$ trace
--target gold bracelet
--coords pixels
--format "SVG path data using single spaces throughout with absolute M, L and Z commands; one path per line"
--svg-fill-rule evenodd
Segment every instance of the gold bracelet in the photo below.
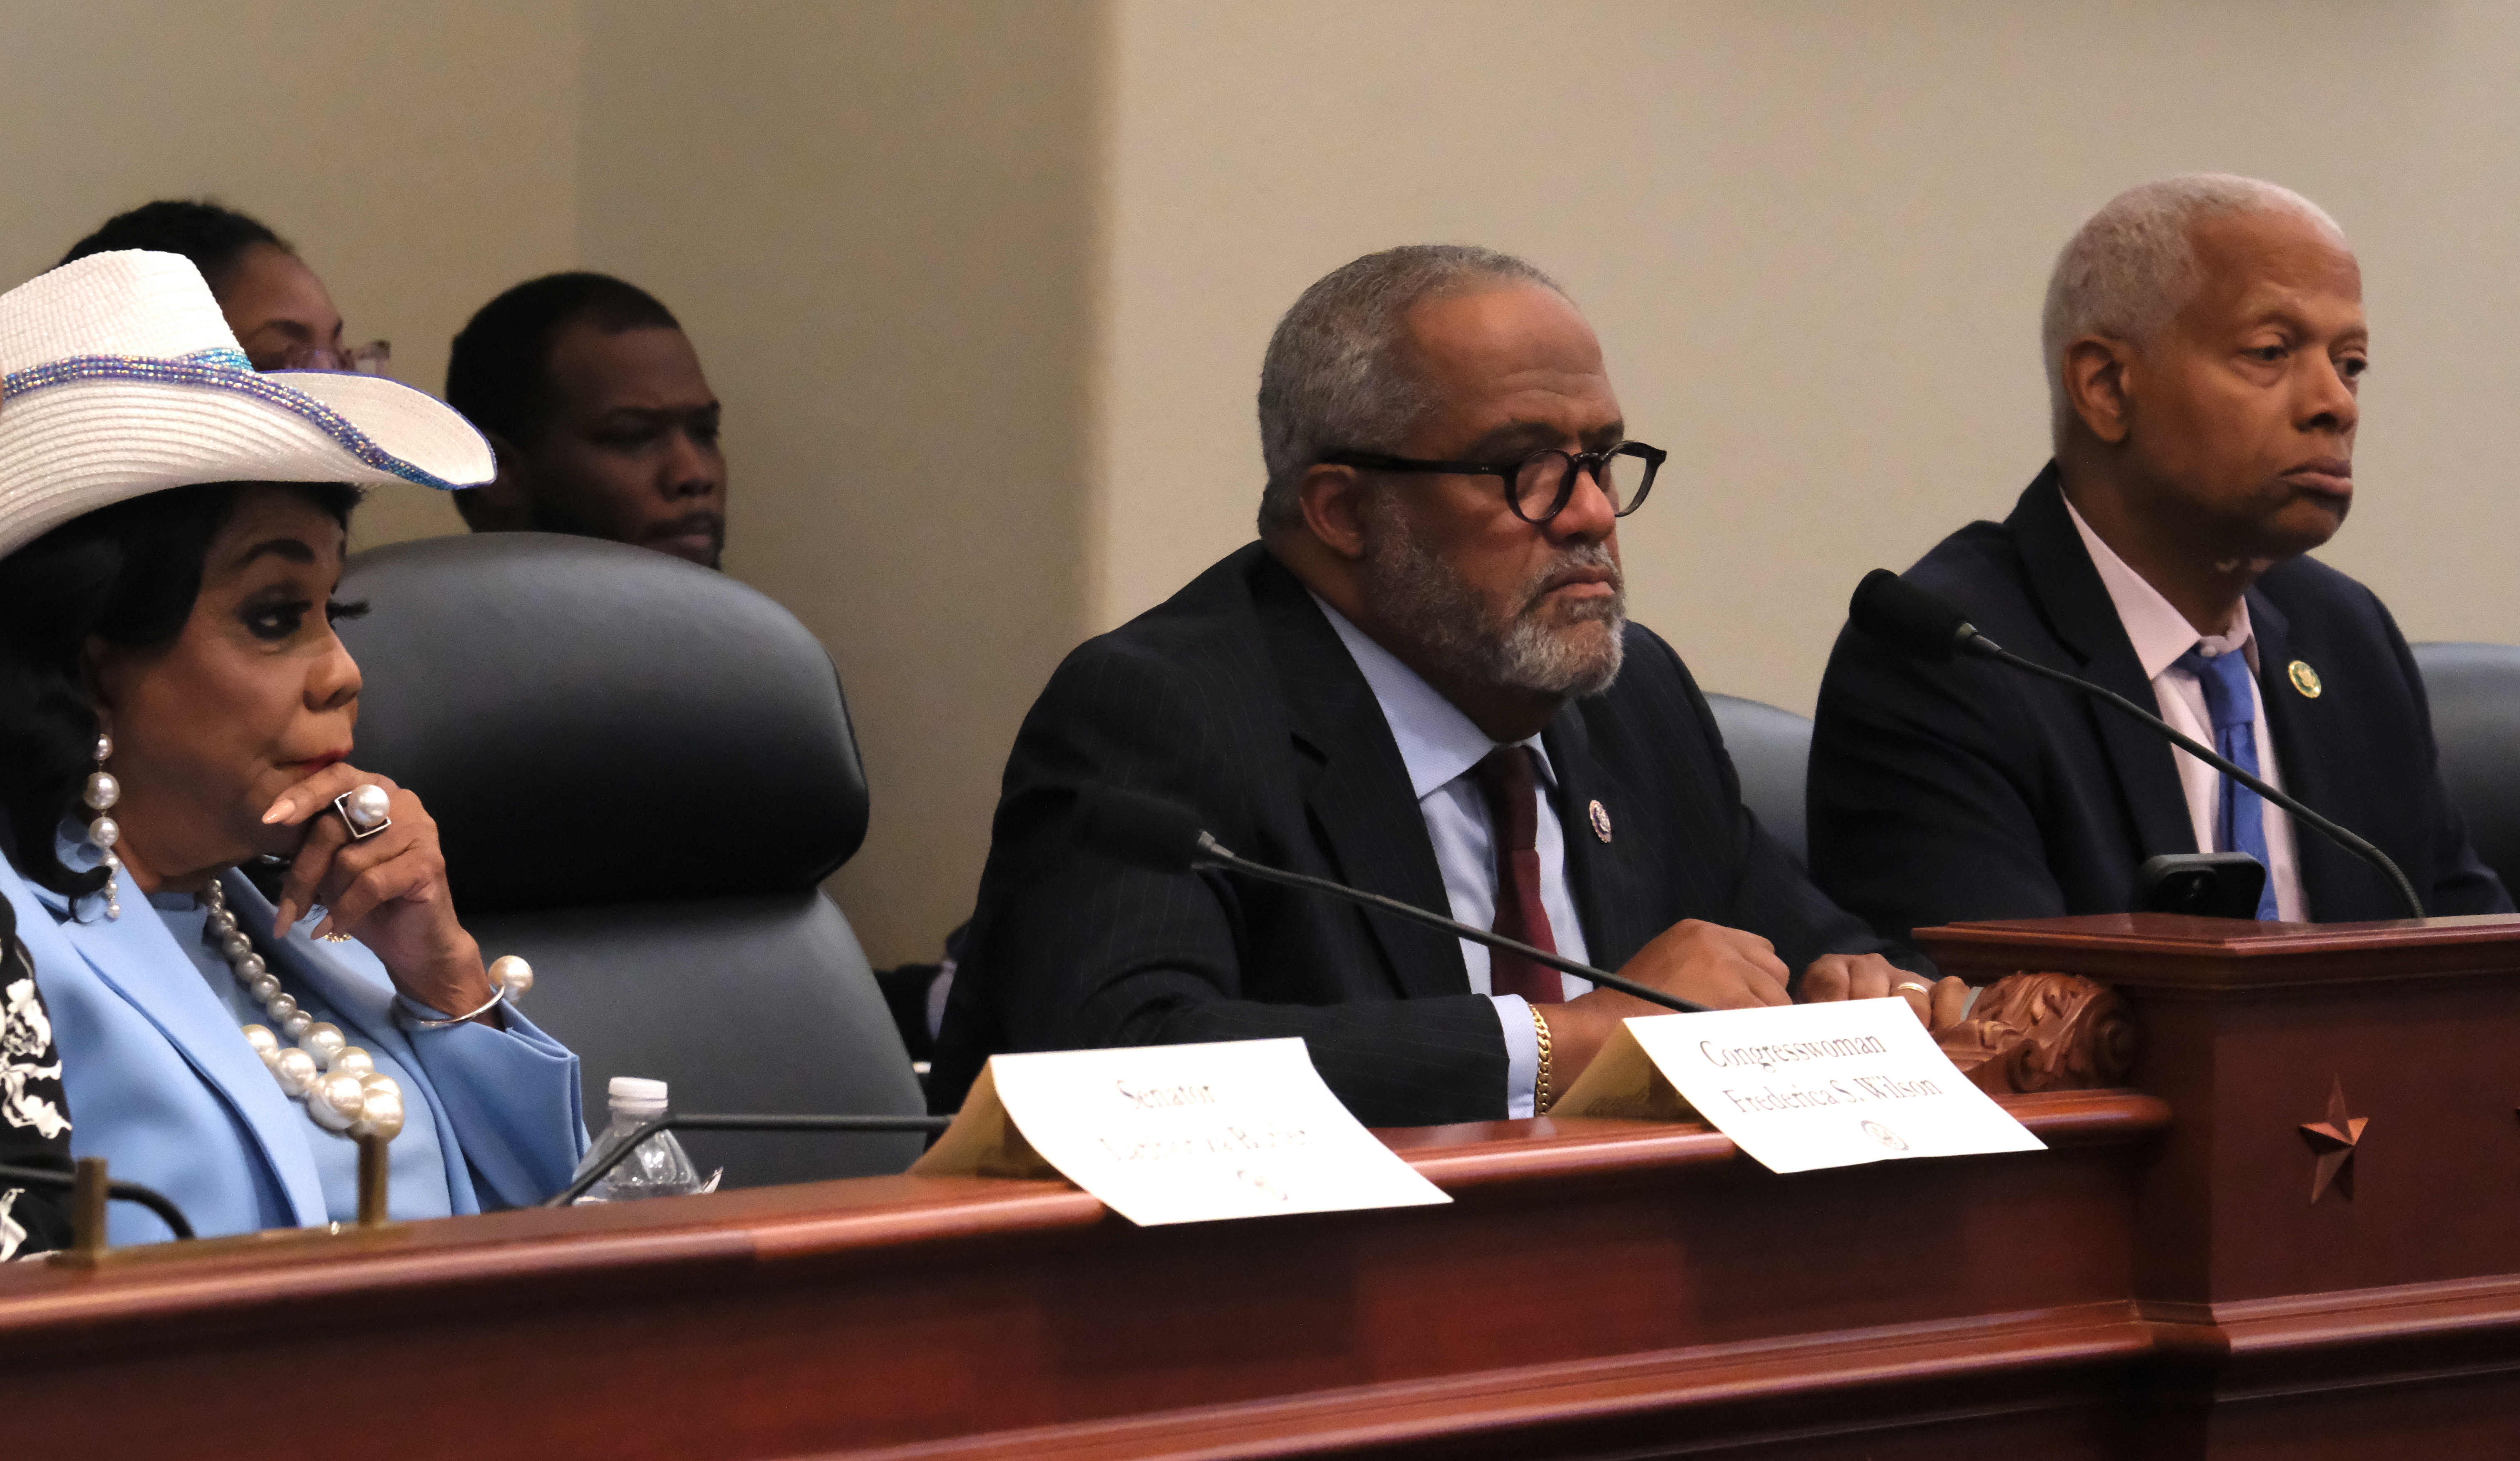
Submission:
M 1539 1005 L 1532 1003 L 1529 1007 L 1536 1034 L 1538 1052 L 1534 1106 L 1534 1116 L 1546 1115 L 1554 1100 L 1552 1090 L 1552 1044 L 1550 1029 Z

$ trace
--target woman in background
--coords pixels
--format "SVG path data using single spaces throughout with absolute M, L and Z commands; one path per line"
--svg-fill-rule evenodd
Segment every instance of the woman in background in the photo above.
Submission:
M 344 344 L 343 322 L 324 283 L 275 231 L 248 214 L 205 201 L 171 199 L 150 202 L 113 217 L 69 249 L 65 264 L 102 252 L 136 249 L 176 253 L 190 260 L 205 279 L 237 341 L 257 371 L 356 372 L 382 376 L 389 362 L 389 347 L 382 340 L 357 346 Z

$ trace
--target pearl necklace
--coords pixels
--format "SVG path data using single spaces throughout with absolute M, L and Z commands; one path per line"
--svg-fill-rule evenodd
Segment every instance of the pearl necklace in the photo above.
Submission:
M 281 986 L 226 906 L 223 889 L 215 875 L 200 896 L 209 935 L 249 996 L 262 1005 L 280 1034 L 260 1024 L 246 1024 L 242 1031 L 289 1098 L 302 1102 L 309 1117 L 324 1129 L 391 1141 L 404 1127 L 405 1111 L 399 1083 L 376 1070 L 372 1054 L 347 1042 L 344 1033 L 333 1023 L 313 1020 Z

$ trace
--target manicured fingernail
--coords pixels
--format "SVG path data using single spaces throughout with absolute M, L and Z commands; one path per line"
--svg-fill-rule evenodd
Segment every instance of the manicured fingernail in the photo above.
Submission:
M 322 940 L 329 937 L 333 929 L 333 921 L 328 915 L 312 932 L 311 937 L 318 940 Z
M 284 819 L 292 811 L 292 804 L 290 799 L 284 797 L 273 805 L 263 816 L 261 819 L 264 824 L 276 823 Z

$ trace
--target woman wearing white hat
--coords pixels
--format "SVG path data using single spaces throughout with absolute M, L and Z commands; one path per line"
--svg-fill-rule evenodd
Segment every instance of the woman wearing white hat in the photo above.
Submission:
M 448 408 L 382 377 L 251 371 L 196 269 L 172 254 L 95 254 L 0 296 L 0 878 L 50 1010 L 77 1154 L 107 1156 L 114 1174 L 163 1191 L 203 1235 L 353 1217 L 357 1137 L 391 1139 L 390 1214 L 407 1219 L 529 1203 L 564 1185 L 584 1146 L 575 1058 L 515 1010 L 529 976 L 516 960 L 488 964 L 453 910 L 433 824 L 414 793 L 351 764 L 360 674 L 331 628 L 349 514 L 361 483 L 474 486 L 493 474 L 488 446 Z M 115 1205 L 112 1241 L 162 1239 L 168 1230 L 145 1210 Z M 238 868 L 287 863 L 270 899 Z

